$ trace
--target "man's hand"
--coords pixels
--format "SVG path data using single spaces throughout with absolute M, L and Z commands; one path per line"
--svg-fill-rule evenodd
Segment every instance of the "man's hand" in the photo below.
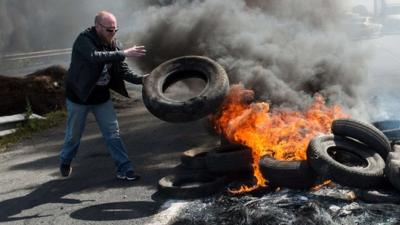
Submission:
M 126 49 L 123 51 L 126 57 L 137 57 L 144 56 L 146 52 L 145 46 L 135 46 L 137 45 L 134 46 L 130 48 Z

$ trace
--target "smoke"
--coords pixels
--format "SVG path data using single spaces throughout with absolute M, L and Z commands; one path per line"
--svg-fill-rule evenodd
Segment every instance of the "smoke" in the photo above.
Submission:
M 367 48 L 360 47 L 358 43 L 350 40 L 342 28 L 345 0 L 340 1 L 312 0 L 303 1 L 287 0 L 144 0 L 131 1 L 117 0 L 112 1 L 102 0 L 62 0 L 58 1 L 44 0 L 27 1 L 23 0 L 1 0 L 0 5 L 0 54 L 4 54 L 62 48 L 70 48 L 78 33 L 93 24 L 93 17 L 99 10 L 108 10 L 116 15 L 120 29 L 118 36 L 124 43 L 141 44 L 146 46 L 148 53 L 146 57 L 133 60 L 143 73 L 147 73 L 166 60 L 185 55 L 202 55 L 210 57 L 220 63 L 227 71 L 231 84 L 240 83 L 255 91 L 257 100 L 267 101 L 276 107 L 304 108 L 311 102 L 314 94 L 318 92 L 324 96 L 328 103 L 337 103 L 346 107 L 355 116 L 370 117 L 366 114 L 373 109 L 360 94 L 369 87 L 364 85 L 369 53 Z
M 274 106 L 282 106 L 296 108 L 302 108 L 312 101 L 313 94 L 319 92 L 330 102 L 338 103 L 351 108 L 358 104 L 357 88 L 362 81 L 362 76 L 365 72 L 366 52 L 364 48 L 356 48 L 341 29 L 341 24 L 344 11 L 343 5 L 338 1 L 313 0 L 301 1 L 289 0 L 285 1 L 275 0 L 264 1 L 222 0 L 185 1 L 181 0 L 162 7 L 154 6 L 137 12 L 135 16 L 140 24 L 135 23 L 136 29 L 131 38 L 147 47 L 148 53 L 145 59 L 138 62 L 143 71 L 150 71 L 165 60 L 184 55 L 204 55 L 214 59 L 226 69 L 231 83 L 243 83 L 246 87 L 254 90 L 258 99 L 269 102 Z
M 0 0 L 0 55 L 14 53 L 54 49 L 70 48 L 74 40 L 80 31 L 88 27 L 93 25 L 96 13 L 101 10 L 107 10 L 113 12 L 119 20 L 120 27 L 130 27 L 130 16 L 133 11 L 141 9 L 155 3 L 154 1 L 139 0 L 135 1 L 113 0 L 114 1 L 100 0 L 61 0 L 57 1 L 49 0 Z M 127 28 L 122 31 L 129 32 Z

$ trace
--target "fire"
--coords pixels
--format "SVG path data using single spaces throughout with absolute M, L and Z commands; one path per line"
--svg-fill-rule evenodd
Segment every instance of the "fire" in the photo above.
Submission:
M 327 180 L 325 181 L 321 184 L 315 186 L 311 188 L 311 191 L 317 191 L 326 186 L 332 183 L 332 182 L 331 180 Z
M 262 156 L 267 155 L 278 160 L 306 160 L 306 149 L 310 140 L 316 135 L 320 133 L 329 133 L 331 124 L 334 119 L 348 117 L 338 105 L 327 106 L 321 95 L 315 95 L 313 103 L 304 111 L 296 111 L 288 109 L 282 109 L 270 110 L 269 104 L 265 102 L 253 103 L 254 97 L 254 92 L 250 90 L 246 90 L 242 85 L 233 85 L 230 90 L 219 114 L 213 118 L 217 130 L 225 136 L 229 141 L 239 143 L 248 147 L 252 150 L 254 176 L 258 182 L 252 187 L 242 186 L 239 190 L 231 191 L 233 193 L 239 193 L 251 191 L 259 187 L 266 187 L 267 181 L 262 175 L 259 168 L 259 161 Z

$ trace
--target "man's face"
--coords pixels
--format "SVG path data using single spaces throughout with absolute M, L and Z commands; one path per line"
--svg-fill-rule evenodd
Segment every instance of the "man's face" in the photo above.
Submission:
M 103 19 L 97 24 L 96 25 L 96 29 L 99 36 L 102 40 L 108 44 L 111 44 L 114 37 L 118 29 L 116 19 L 112 17 L 107 17 Z

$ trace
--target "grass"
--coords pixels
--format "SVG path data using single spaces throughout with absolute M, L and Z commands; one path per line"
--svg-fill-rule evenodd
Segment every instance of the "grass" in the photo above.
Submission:
M 65 110 L 60 110 L 56 111 L 43 115 L 47 119 L 29 119 L 17 125 L 17 129 L 14 133 L 1 137 L 0 138 L 0 152 L 6 151 L 8 147 L 12 144 L 16 143 L 24 139 L 32 137 L 33 134 L 40 132 L 59 125 L 65 122 L 66 117 L 67 113 Z
M 28 119 L 33 113 L 31 105 L 28 99 L 26 99 L 25 118 L 26 120 L 17 125 L 17 129 L 16 132 L 10 134 L 2 137 L 0 137 L 0 153 L 7 151 L 8 147 L 12 144 L 17 143 L 24 139 L 32 137 L 33 134 L 41 132 L 53 127 L 57 126 L 65 122 L 67 115 L 66 109 L 51 112 L 47 114 L 43 115 L 47 119 Z M 122 104 L 127 101 L 127 99 L 119 96 L 119 95 L 111 91 L 112 99 L 116 108 L 121 107 L 125 104 Z

